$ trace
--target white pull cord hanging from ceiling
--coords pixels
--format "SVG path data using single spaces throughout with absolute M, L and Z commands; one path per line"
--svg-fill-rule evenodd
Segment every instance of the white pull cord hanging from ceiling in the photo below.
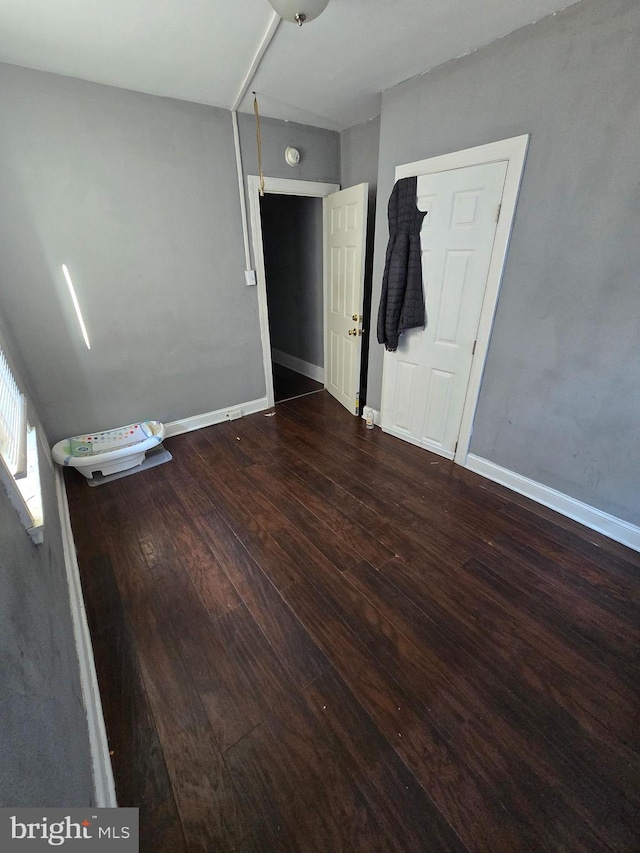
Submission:
M 247 213 L 244 186 L 244 180 L 237 111 L 253 80 L 263 57 L 269 46 L 282 19 L 298 24 L 299 26 L 318 17 L 328 4 L 329 0 L 268 0 L 274 12 L 233 103 L 231 109 L 235 153 L 241 213 L 246 272 L 252 270 Z M 261 193 L 264 194 L 264 180 L 260 167 L 261 183 Z M 256 111 L 259 134 L 259 117 Z M 261 145 L 259 155 L 261 168 Z M 257 111 L 257 101 L 254 107 Z
M 237 111 L 256 73 L 260 63 L 267 49 L 273 38 L 281 20 L 280 16 L 274 12 L 234 101 L 231 108 L 235 152 L 241 212 L 245 261 L 245 271 L 251 270 L 251 260 L 248 225 L 245 196 L 243 171 L 238 122 Z
M 258 103 L 256 94 L 254 91 L 254 112 L 256 120 L 256 135 L 257 155 L 261 197 L 264 197 L 264 191 L 265 183 L 262 168 L 262 146 L 260 122 Z

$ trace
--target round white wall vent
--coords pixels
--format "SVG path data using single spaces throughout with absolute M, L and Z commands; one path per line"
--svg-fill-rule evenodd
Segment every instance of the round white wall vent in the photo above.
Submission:
M 293 147 L 287 147 L 285 151 L 285 159 L 288 164 L 293 167 L 297 165 L 300 161 L 300 151 Z

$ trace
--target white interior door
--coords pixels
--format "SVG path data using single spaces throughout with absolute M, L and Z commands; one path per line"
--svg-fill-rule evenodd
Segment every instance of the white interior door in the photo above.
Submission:
M 353 414 L 359 414 L 359 391 L 362 343 L 362 319 L 364 288 L 364 264 L 366 241 L 368 185 L 364 183 L 329 195 L 324 199 L 325 283 L 325 384 L 328 391 Z
M 471 369 L 507 169 L 507 160 L 417 176 L 418 208 L 427 211 L 421 231 L 422 262 L 427 322 L 426 328 L 410 330 L 402 334 L 397 352 L 385 352 L 381 417 L 382 426 L 385 431 L 451 459 L 455 456 Z

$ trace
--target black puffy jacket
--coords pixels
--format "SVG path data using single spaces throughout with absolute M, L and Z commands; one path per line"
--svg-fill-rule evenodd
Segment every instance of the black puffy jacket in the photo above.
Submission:
M 397 350 L 399 334 L 406 329 L 425 326 L 425 309 L 422 276 L 420 233 L 425 213 L 419 210 L 416 203 L 417 177 L 409 177 L 396 182 L 388 204 L 389 239 L 382 285 L 382 291 L 378 315 L 377 330 L 378 343 L 384 344 L 389 351 Z

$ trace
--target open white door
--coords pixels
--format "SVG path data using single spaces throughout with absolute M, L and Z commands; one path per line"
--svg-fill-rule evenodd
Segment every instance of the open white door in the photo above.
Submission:
M 364 183 L 332 194 L 324 198 L 325 342 L 325 384 L 328 391 L 346 408 L 355 415 L 359 414 L 359 390 L 363 332 L 362 321 L 364 290 L 364 267 L 366 240 L 368 185 Z

